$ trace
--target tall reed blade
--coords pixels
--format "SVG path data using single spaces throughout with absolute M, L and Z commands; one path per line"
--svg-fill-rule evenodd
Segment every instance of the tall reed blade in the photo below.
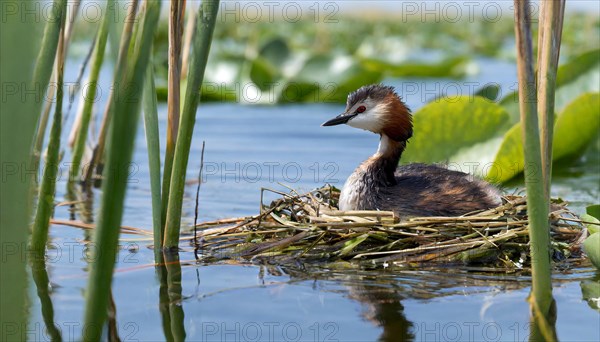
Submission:
M 170 323 L 171 323 L 170 332 L 172 334 L 174 341 L 185 341 L 186 335 L 184 320 L 184 312 L 181 303 L 183 299 L 182 290 L 182 274 L 179 253 L 167 253 L 163 256 L 165 261 L 164 266 L 167 272 L 167 288 Z
M 37 96 L 39 97 L 39 105 L 45 102 L 40 100 L 46 95 L 46 91 L 54 68 L 61 25 L 65 19 L 67 10 L 67 0 L 55 0 L 52 5 L 44 31 L 41 48 L 40 49 L 34 71 L 32 89 L 36 89 Z M 49 102 L 40 118 L 33 148 L 32 163 L 34 170 L 38 170 L 40 157 L 51 106 Z M 53 98 L 54 94 L 54 90 L 52 87 L 48 95 Z M 40 111 L 40 107 L 37 107 L 36 113 Z
M 554 122 L 556 81 L 561 42 L 565 0 L 559 0 L 557 1 L 540 1 L 540 8 L 539 29 L 538 40 L 538 71 L 537 75 L 538 79 L 538 115 L 540 122 L 540 128 L 542 167 L 542 175 L 545 186 L 545 198 L 550 199 L 550 190 L 552 167 L 552 145 Z
M 84 182 L 90 184 L 95 168 L 99 166 L 102 160 L 110 123 L 113 115 L 114 107 L 113 109 L 114 101 L 113 99 L 115 91 L 123 91 L 124 83 L 118 83 L 114 85 L 109 94 L 105 111 L 100 130 L 98 141 L 94 149 L 91 163 L 87 168 L 87 172 L 85 176 Z M 136 22 L 135 17 L 137 10 L 138 0 L 132 0 L 127 14 L 124 28 L 121 37 L 118 57 L 114 73 L 116 81 L 126 72 L 125 67 L 127 62 L 127 58 L 133 30 L 134 23 Z M 116 12 L 107 12 L 115 14 L 116 19 Z
M 185 94 L 185 99 L 175 152 L 166 220 L 164 244 L 165 248 L 174 249 L 178 246 L 186 172 L 194 126 L 197 107 L 200 99 L 200 90 L 208 58 L 219 5 L 219 0 L 204 0 L 197 14 L 195 35 L 193 41 L 193 49 L 188 78 L 187 88 Z
M 0 32 L 0 82 L 3 88 L 2 94 L 3 98 L 0 108 L 0 159 L 2 163 L 2 183 L 0 193 L 0 238 L 3 256 L 0 268 L 0 324 L 3 340 L 22 340 L 31 326 L 27 324 L 27 305 L 33 301 L 27 299 L 28 287 L 28 277 L 26 271 L 26 260 L 20 252 L 27 242 L 31 220 L 31 209 L 30 186 L 33 182 L 31 174 L 24 177 L 23 166 L 28 164 L 31 158 L 30 154 L 38 120 L 42 95 L 34 97 L 30 95 L 24 96 L 22 85 L 31 84 L 33 76 L 32 67 L 35 63 L 39 48 L 38 25 L 34 15 L 24 15 L 23 9 L 34 8 L 36 2 L 29 0 L 24 0 L 17 2 L 2 2 L 2 20 Z M 47 57 L 53 60 L 48 64 L 51 71 L 55 55 L 51 54 Z M 59 28 L 58 23 L 51 23 Z
M 45 94 L 52 72 L 58 45 L 59 35 L 66 16 L 67 0 L 55 0 L 49 12 L 50 17 L 47 20 L 41 47 L 34 71 L 33 85 L 39 90 L 40 97 Z
M 163 176 L 162 201 L 163 205 L 162 212 L 162 219 L 165 220 L 173 163 L 175 146 L 178 133 L 180 117 L 180 95 L 181 73 L 181 53 L 184 15 L 185 11 L 185 0 L 172 0 L 171 3 L 169 21 L 169 45 L 168 68 L 168 111 L 167 132 L 165 158 L 165 167 Z
M 37 294 L 40 302 L 42 315 L 45 326 L 45 329 L 51 341 L 55 342 L 62 341 L 62 338 L 60 329 L 55 322 L 54 310 L 54 306 L 52 302 L 51 293 L 52 288 L 46 268 L 46 261 L 42 258 L 35 258 L 31 260 L 31 274 L 37 290 Z
M 534 321 L 532 328 L 532 336 L 539 332 L 546 331 L 546 338 L 552 338 L 553 333 L 540 327 L 550 326 L 551 312 L 553 305 L 550 259 L 549 217 L 549 200 L 546 195 L 546 187 L 542 173 L 542 161 L 537 111 L 536 86 L 533 65 L 533 53 L 530 22 L 531 24 L 531 17 L 529 1 L 521 1 L 515 0 L 515 29 L 517 49 L 517 64 L 519 84 L 519 102 L 525 161 L 525 179 L 527 195 L 530 243 L 532 267 L 532 290 L 530 298 L 534 316 L 540 318 Z
M 62 116 L 63 93 L 64 55 L 64 36 L 62 33 L 65 26 L 64 19 L 61 24 L 62 28 L 58 43 L 57 66 L 56 70 L 57 80 L 56 103 L 54 116 L 48 145 L 46 162 L 44 167 L 41 185 L 39 190 L 38 203 L 33 230 L 31 245 L 32 249 L 37 253 L 36 257 L 43 258 L 44 251 L 48 236 L 49 222 L 54 206 L 55 190 L 58 171 L 59 155 L 61 134 Z
M 148 65 L 144 84 L 143 105 L 145 133 L 147 144 L 150 178 L 150 184 L 152 200 L 152 216 L 154 244 L 156 253 L 160 253 L 160 247 L 162 247 L 163 229 L 161 217 L 161 195 L 160 172 L 160 141 L 158 120 L 157 99 L 154 77 L 152 58 L 150 56 L 150 61 Z
M 41 155 L 41 151 L 45 136 L 49 115 L 52 105 L 52 104 L 49 100 L 42 113 L 38 127 L 38 133 L 37 133 L 33 150 L 33 169 L 37 170 L 39 166 L 39 162 Z M 64 40 L 63 48 L 65 57 L 67 53 L 73 26 L 77 15 L 81 0 L 75 0 L 65 9 L 64 16 L 68 16 L 69 20 L 65 22 L 65 29 L 63 32 Z M 53 87 L 48 90 L 47 98 L 53 98 L 55 95 L 55 88 Z
M 114 104 L 114 118 L 110 131 L 106 169 L 102 189 L 102 196 L 98 223 L 94 238 L 97 252 L 91 269 L 86 296 L 84 340 L 89 341 L 96 341 L 100 339 L 102 327 L 106 321 L 108 302 L 115 260 L 118 248 L 118 239 L 123 210 L 129 168 L 133 152 L 135 136 L 132 132 L 137 127 L 137 123 L 141 99 L 141 93 L 154 35 L 158 22 L 161 1 L 147 1 L 145 13 L 142 20 L 141 29 L 142 40 L 135 50 L 133 56 L 129 56 L 125 74 L 115 78 L 115 83 L 127 85 L 127 88 L 121 86 L 113 98 Z
M 108 36 L 108 27 L 110 16 L 106 15 L 103 19 L 100 27 L 94 49 L 92 60 L 92 65 L 87 84 L 88 91 L 83 98 L 84 104 L 80 118 L 80 122 L 77 133 L 73 152 L 72 161 L 69 178 L 70 181 L 74 181 L 79 177 L 80 165 L 85 150 L 88 134 L 89 126 L 93 108 L 95 102 L 98 82 L 100 70 L 104 59 L 104 54 Z M 107 0 L 107 10 L 110 6 L 114 6 L 114 0 Z

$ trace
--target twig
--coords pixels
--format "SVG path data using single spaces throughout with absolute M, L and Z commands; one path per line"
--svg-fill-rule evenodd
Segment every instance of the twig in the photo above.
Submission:
M 194 228 L 194 239 L 195 253 L 197 257 L 197 255 L 198 243 L 196 238 L 197 234 L 197 222 L 198 216 L 199 198 L 199 194 L 202 182 L 202 174 L 204 163 L 204 161 L 205 141 L 204 140 L 202 144 L 201 157 L 200 166 L 198 176 L 198 183 L 196 191 L 195 207 Z

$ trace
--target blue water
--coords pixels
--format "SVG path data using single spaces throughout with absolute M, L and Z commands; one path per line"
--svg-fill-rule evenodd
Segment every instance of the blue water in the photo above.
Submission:
M 465 272 L 459 269 L 443 270 L 385 269 L 361 270 L 349 265 L 332 269 L 300 264 L 295 267 L 240 265 L 233 263 L 197 264 L 189 247 L 182 243 L 181 262 L 181 297 L 165 310 L 159 310 L 160 284 L 150 240 L 136 235 L 123 235 L 112 288 L 118 334 L 123 341 L 164 340 L 166 331 L 184 331 L 188 340 L 201 341 L 245 340 L 254 341 L 360 341 L 413 339 L 418 340 L 522 341 L 528 338 L 529 308 L 526 301 L 530 288 L 529 278 L 521 275 L 489 275 Z M 340 186 L 357 165 L 376 149 L 378 143 L 376 135 L 347 127 L 320 127 L 321 123 L 343 110 L 343 105 L 319 104 L 279 106 L 245 106 L 238 104 L 203 104 L 199 107 L 188 171 L 188 180 L 196 180 L 200 162 L 202 140 L 206 141 L 204 179 L 200 193 L 200 220 L 254 215 L 258 212 L 261 187 L 286 190 L 280 183 L 298 190 L 309 190 L 327 183 Z M 89 258 L 86 254 L 88 234 L 79 229 L 54 225 L 51 229 L 51 248 L 47 261 L 55 323 L 65 340 L 80 339 Z M 580 283 L 598 280 L 598 272 L 587 267 L 565 273 L 555 273 L 554 293 L 558 308 L 557 332 L 561 340 L 600 341 L 600 314 L 583 301 Z M 141 123 L 137 130 L 133 173 L 130 178 L 123 224 L 151 230 L 151 212 L 145 137 Z M 573 173 L 584 171 L 582 178 L 556 177 L 552 194 L 573 201 L 579 213 L 586 204 L 598 203 L 600 178 L 597 163 L 575 166 Z M 32 298 L 28 340 L 47 340 L 41 306 L 33 281 L 29 290 Z M 514 82 L 514 67 L 498 63 L 495 75 L 478 74 L 466 81 L 483 82 L 488 78 L 507 86 Z M 193 221 L 195 183 L 186 187 L 183 225 L 188 228 Z M 417 110 L 428 98 L 420 94 L 407 97 L 408 105 Z M 163 103 L 159 108 L 160 129 L 163 134 L 166 126 L 166 107 Z M 70 219 L 69 206 L 56 208 L 55 218 Z M 426 87 L 436 87 L 435 83 L 447 84 L 448 80 L 416 80 Z M 62 201 L 65 195 L 65 180 L 58 184 L 57 200 Z M 166 317 L 181 317 L 166 324 L 162 321 Z M 67 150 L 64 160 L 71 160 Z

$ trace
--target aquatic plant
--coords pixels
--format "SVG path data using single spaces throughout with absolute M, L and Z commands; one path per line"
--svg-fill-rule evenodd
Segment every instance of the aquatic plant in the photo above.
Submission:
M 32 81 L 34 74 L 32 66 L 36 64 L 36 57 L 41 50 L 37 36 L 39 25 L 32 21 L 33 16 L 28 16 L 24 21 L 19 12 L 13 15 L 3 11 L 4 18 L 0 30 L 0 40 L 2 44 L 0 51 L 0 83 L 5 86 L 0 118 L 0 157 L 3 167 L 2 173 L 3 179 L 0 194 L 0 236 L 4 252 L 8 252 L 11 247 L 17 249 L 27 245 L 33 202 L 30 196 L 30 185 L 34 182 L 31 176 L 22 178 L 21 173 L 23 165 L 29 165 L 31 158 L 31 152 L 43 97 L 40 90 L 40 95 L 21 97 L 23 88 L 8 88 L 17 85 L 35 85 Z M 0 307 L 0 326 L 5 327 L 27 327 L 27 313 L 24 309 L 30 301 L 26 297 L 28 290 L 28 275 L 26 271 L 27 261 L 21 253 L 10 254 L 6 253 L 0 268 L 0 278 L 2 282 L 0 293 L 2 300 Z M 43 59 L 52 59 L 44 62 L 45 67 L 37 70 L 43 69 L 47 77 L 37 77 L 46 79 L 46 88 L 54 62 L 55 55 L 45 52 Z M 22 338 L 23 329 L 18 329 L 12 333 L 6 330 L 2 338 L 18 340 Z M 23 6 L 32 6 L 33 1 L 25 0 L 18 3 Z M 57 39 L 60 23 L 56 21 L 51 23 L 56 28 L 55 34 Z M 58 40 L 52 44 L 56 50 Z M 9 7 L 2 8 L 8 11 Z
M 152 41 L 159 17 L 161 2 L 155 1 L 146 1 L 144 10 L 139 19 L 139 30 L 135 44 L 135 48 L 130 50 L 128 45 L 121 45 L 121 53 L 129 56 L 118 58 L 126 61 L 119 70 L 123 72 L 115 74 L 114 85 L 129 85 L 138 91 L 131 96 L 126 96 L 126 88 L 118 87 L 116 96 L 112 96 L 114 115 L 109 137 L 109 149 L 102 187 L 102 196 L 97 229 L 94 236 L 94 242 L 97 246 L 93 264 L 91 268 L 86 295 L 86 303 L 83 336 L 84 340 L 95 341 L 100 339 L 102 327 L 106 319 L 109 294 L 115 260 L 118 249 L 119 228 L 122 218 L 127 181 L 133 150 L 134 135 L 130 131 L 131 127 L 136 127 L 141 103 L 141 92 L 147 70 Z M 129 18 L 133 18 L 135 14 L 135 6 L 132 6 Z
M 531 242 L 532 274 L 532 288 L 530 296 L 532 323 L 531 340 L 557 340 L 554 324 L 556 317 L 554 300 L 552 296 L 552 287 L 550 257 L 550 233 L 548 213 L 550 206 L 550 193 L 552 150 L 552 136 L 554 124 L 554 96 L 562 30 L 562 23 L 564 12 L 564 1 L 553 1 L 542 4 L 539 35 L 538 82 L 535 80 L 531 31 L 531 17 L 529 1 L 515 1 L 515 30 L 517 49 L 517 65 L 519 84 L 519 99 L 521 119 L 521 132 L 524 148 L 525 166 L 525 182 L 527 193 L 529 224 L 529 234 Z
M 114 5 L 114 0 L 109 0 L 106 4 L 106 9 L 107 13 L 102 20 L 94 43 L 93 56 L 91 62 L 91 70 L 87 82 L 89 91 L 83 98 L 84 103 L 75 128 L 75 138 L 72 156 L 72 163 L 70 168 L 69 181 L 78 181 L 80 174 L 80 169 L 81 163 L 86 146 L 91 117 L 94 103 L 96 98 L 99 76 L 104 59 L 105 50 L 108 38 L 108 28 L 111 17 L 108 13 Z
M 204 76 L 211 44 L 213 31 L 216 23 L 219 1 L 215 0 L 210 1 L 204 0 L 199 10 L 196 20 L 196 28 L 193 40 L 193 47 L 187 82 L 187 87 L 174 156 L 173 169 L 171 177 L 165 228 L 164 247 L 168 249 L 178 248 L 179 237 L 186 173 L 197 107 L 200 100 L 200 89 Z

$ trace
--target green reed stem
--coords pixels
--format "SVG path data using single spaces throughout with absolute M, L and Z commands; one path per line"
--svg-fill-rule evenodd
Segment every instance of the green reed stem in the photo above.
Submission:
M 91 116 L 96 97 L 99 75 L 104 59 L 105 49 L 108 39 L 108 25 L 110 16 L 106 15 L 103 19 L 100 27 L 94 49 L 94 53 L 91 62 L 92 66 L 90 72 L 87 84 L 89 89 L 83 99 L 84 103 L 79 128 L 77 133 L 74 147 L 70 172 L 69 181 L 74 181 L 79 175 L 81 161 L 85 150 Z M 107 11 L 110 6 L 114 6 L 114 0 L 108 0 L 107 5 Z
M 181 59 L 182 40 L 184 17 L 185 1 L 179 0 L 175 0 L 171 2 L 169 17 L 169 31 L 168 70 L 168 95 L 167 102 L 168 114 L 166 144 L 165 159 L 165 167 L 163 176 L 162 201 L 162 219 L 166 219 L 166 214 L 168 202 L 175 149 L 179 127 L 181 107 L 180 109 Z
M 184 320 L 185 316 L 181 302 L 183 300 L 182 291 L 182 274 L 179 253 L 167 253 L 164 255 L 165 263 L 165 267 L 167 271 L 167 288 L 170 323 L 171 323 L 170 330 L 174 341 L 185 341 L 186 335 Z
M 35 66 L 33 78 L 32 89 L 36 89 L 36 94 L 38 106 L 35 113 L 39 113 L 41 104 L 46 102 L 44 100 L 54 67 L 57 50 L 61 24 L 66 19 L 67 4 L 67 0 L 55 0 L 52 5 L 45 27 L 41 45 Z M 34 170 L 38 170 L 41 152 L 50 110 L 50 102 L 42 114 L 39 121 L 35 138 L 35 143 L 33 147 L 32 159 Z M 50 98 L 54 95 L 54 90 L 51 90 Z
M 160 158 L 160 140 L 158 120 L 157 100 L 154 77 L 152 58 L 150 56 L 150 61 L 147 68 L 144 86 L 143 102 L 144 122 L 145 132 L 147 144 L 150 178 L 150 184 L 152 200 L 152 215 L 155 251 L 160 252 L 160 248 L 162 247 L 163 229 L 161 217 L 161 207 Z
M 208 58 L 219 5 L 219 0 L 204 0 L 200 6 L 196 21 L 196 28 L 193 40 L 193 52 L 187 79 L 188 80 L 180 126 L 176 144 L 166 220 L 164 247 L 172 249 L 178 246 L 186 172 L 194 126 L 197 107 L 200 99 L 200 91 Z
M 109 127 L 113 114 L 114 110 L 113 106 L 115 102 L 113 99 L 115 91 L 122 92 L 127 85 L 122 83 L 115 83 L 109 94 L 105 111 L 101 126 L 97 144 L 94 149 L 92 159 L 85 176 L 85 182 L 89 184 L 92 178 L 94 170 L 101 162 L 105 148 Z M 118 81 L 126 71 L 127 59 L 134 26 L 138 0 L 132 0 L 127 14 L 124 28 L 121 37 L 118 56 L 113 78 Z M 113 13 L 116 17 L 117 9 L 112 8 L 113 11 L 106 14 Z
M 31 272 L 36 288 L 41 307 L 42 315 L 46 331 L 51 341 L 55 342 L 62 341 L 61 331 L 55 322 L 54 310 L 54 306 L 52 302 L 49 277 L 46 268 L 46 261 L 42 258 L 35 258 L 31 260 Z
M 546 187 L 544 192 L 549 202 L 552 167 L 552 145 L 554 125 L 555 101 L 555 94 L 558 64 L 560 50 L 565 3 L 564 0 L 557 1 L 544 1 L 540 2 L 540 14 L 539 23 L 538 46 L 538 116 L 540 120 L 540 132 L 542 155 L 542 176 Z
M 39 40 L 37 36 L 35 16 L 29 15 L 24 17 L 19 8 L 33 8 L 36 2 L 29 0 L 22 0 L 18 2 L 7 2 L 2 4 L 3 18 L 0 31 L 0 40 L 2 47 L 0 51 L 0 84 L 7 87 L 3 93 L 4 98 L 0 107 L 0 160 L 2 164 L 2 175 L 3 179 L 0 192 L 0 240 L 2 244 L 3 257 L 0 266 L 0 297 L 2 302 L 0 306 L 0 323 L 3 340 L 22 340 L 27 333 L 28 304 L 33 300 L 27 300 L 28 286 L 28 278 L 26 270 L 26 260 L 23 256 L 22 247 L 26 246 L 29 235 L 32 202 L 30 196 L 31 175 L 23 176 L 23 165 L 30 163 L 32 143 L 35 135 L 42 99 L 29 96 L 22 98 L 21 84 L 30 84 L 33 76 L 32 66 L 36 61 L 36 56 L 39 51 Z M 54 54 L 49 66 L 53 66 Z M 13 87 L 9 93 L 9 87 Z
M 60 31 L 62 26 L 65 23 L 67 0 L 55 0 L 49 12 L 48 11 L 49 16 L 47 19 L 41 46 L 37 59 L 36 66 L 35 64 L 33 83 L 36 88 L 38 87 L 40 96 L 44 96 L 52 73 L 58 45 Z
M 141 93 L 152 44 L 160 12 L 161 1 L 147 1 L 145 13 L 142 17 L 141 34 L 143 38 L 140 45 L 134 50 L 135 54 L 129 58 L 127 72 L 122 75 L 117 74 L 114 82 L 127 85 L 127 89 L 121 86 L 114 98 L 114 119 L 111 125 L 105 174 L 102 189 L 102 196 L 98 223 L 94 238 L 96 246 L 96 252 L 90 274 L 86 296 L 86 302 L 83 339 L 87 341 L 96 341 L 100 339 L 102 328 L 107 317 L 110 290 L 118 246 L 119 231 L 122 218 L 130 163 L 132 158 L 135 135 L 132 131 L 137 125 L 141 99 Z
M 548 218 L 549 202 L 546 190 L 547 186 L 543 181 L 550 181 L 542 176 L 542 160 L 537 110 L 536 88 L 533 64 L 533 53 L 531 35 L 531 15 L 529 11 L 529 1 L 521 1 L 515 0 L 515 29 L 517 48 L 517 62 L 519 85 L 519 100 L 525 161 L 525 179 L 527 195 L 529 223 L 530 244 L 532 264 L 532 289 L 530 301 L 535 302 L 532 306 L 538 309 L 545 319 L 550 319 L 550 310 L 553 306 L 550 258 L 549 220 Z M 537 330 L 532 326 L 532 331 Z
M 64 64 L 65 60 L 64 51 L 64 35 L 63 35 L 65 24 L 63 19 L 61 26 L 60 36 L 58 42 L 57 67 L 56 73 L 57 77 L 57 86 L 55 111 L 48 144 L 46 161 L 43 172 L 43 176 L 39 192 L 37 209 L 34 223 L 31 244 L 33 251 L 38 252 L 37 256 L 42 258 L 45 250 L 45 246 L 48 238 L 49 221 L 54 207 L 55 192 L 58 169 L 62 119 L 63 85 Z

